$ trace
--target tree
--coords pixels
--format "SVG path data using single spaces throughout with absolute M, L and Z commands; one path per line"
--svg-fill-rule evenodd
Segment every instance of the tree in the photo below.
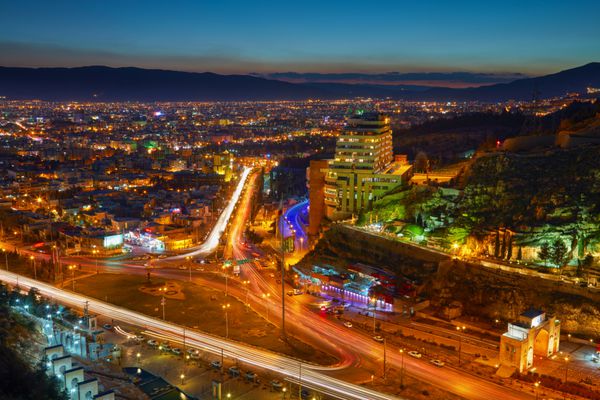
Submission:
M 594 257 L 590 254 L 588 253 L 583 260 L 579 260 L 578 265 L 577 272 L 577 276 L 582 277 L 583 277 L 592 265 L 593 265 L 594 261 Z
M 416 154 L 415 159 L 414 165 L 415 171 L 420 172 L 427 172 L 429 168 L 429 160 L 426 153 L 421 151 Z
M 550 259 L 557 267 L 561 268 L 566 261 L 566 257 L 568 250 L 562 239 L 558 238 L 553 242 L 550 254 Z
M 550 258 L 550 247 L 547 242 L 544 242 L 540 247 L 538 254 L 539 259 L 546 265 L 546 263 Z

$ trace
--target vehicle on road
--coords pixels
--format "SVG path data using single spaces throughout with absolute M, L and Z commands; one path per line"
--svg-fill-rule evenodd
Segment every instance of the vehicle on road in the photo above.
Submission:
M 302 295 L 303 293 L 304 292 L 300 289 L 294 289 L 293 292 L 294 295 Z
M 249 372 L 246 372 L 245 377 L 248 381 L 255 381 L 257 377 L 257 374 L 251 371 L 247 371 Z
M 143 342 L 145 339 L 146 338 L 142 335 L 139 334 L 135 336 L 134 340 L 138 342 Z
M 289 296 L 293 296 L 294 294 L 295 293 L 291 290 L 289 291 L 288 291 L 285 293 Z
M 228 369 L 228 371 L 230 376 L 235 377 L 240 376 L 241 372 L 239 368 L 235 366 L 233 366 Z
M 351 323 L 353 322 L 347 321 L 343 323 L 344 326 L 348 328 L 352 328 L 353 324 Z
M 432 364 L 438 367 L 442 367 L 446 364 L 445 363 L 437 359 L 434 359 L 430 361 Z
M 379 335 L 375 335 L 377 336 L 373 336 L 373 340 L 374 340 L 378 342 L 383 343 L 385 339 L 381 336 Z
M 408 354 L 409 355 L 412 357 L 420 359 L 421 357 L 422 359 L 422 354 L 416 351 L 409 351 Z
M 216 361 L 212 361 L 210 365 L 211 365 L 212 368 L 216 369 L 220 369 L 222 368 L 222 364 L 221 361 L 214 360 Z
M 179 265 L 178 268 L 180 270 L 184 270 L 189 269 L 184 265 Z
M 165 351 L 170 351 L 171 349 L 171 347 L 169 343 L 167 342 L 162 342 L 159 347 L 160 350 Z
M 182 354 L 182 350 L 179 348 L 173 348 L 172 347 L 171 352 L 176 355 L 180 355 Z
M 280 381 L 276 380 L 272 380 L 271 383 L 272 388 L 277 391 L 278 391 L 282 390 L 283 386 L 283 385 Z
M 147 341 L 147 344 L 152 347 L 157 347 L 159 345 L 157 341 L 152 339 Z
M 109 331 L 113 329 L 113 326 L 109 324 L 104 324 L 103 327 L 104 329 Z

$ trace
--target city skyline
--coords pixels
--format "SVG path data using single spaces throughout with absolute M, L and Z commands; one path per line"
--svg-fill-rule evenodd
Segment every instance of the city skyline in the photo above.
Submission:
M 594 41 L 600 34 L 600 29 L 592 18 L 600 9 L 597 3 L 585 1 L 574 7 L 559 2 L 522 4 L 511 2 L 495 5 L 466 2 L 451 5 L 435 2 L 425 5 L 385 3 L 377 7 L 362 7 L 358 4 L 333 2 L 324 5 L 311 2 L 295 5 L 234 2 L 224 5 L 179 2 L 168 7 L 158 2 L 146 2 L 142 8 L 135 4 L 95 3 L 82 5 L 74 2 L 48 3 L 33 1 L 26 8 L 21 2 L 3 5 L 4 22 L 0 28 L 0 48 L 5 57 L 1 64 L 5 66 L 64 67 L 90 65 L 131 66 L 200 72 L 209 71 L 218 73 L 337 72 L 379 73 L 386 72 L 451 72 L 460 71 L 490 73 L 539 75 L 599 60 L 600 50 Z

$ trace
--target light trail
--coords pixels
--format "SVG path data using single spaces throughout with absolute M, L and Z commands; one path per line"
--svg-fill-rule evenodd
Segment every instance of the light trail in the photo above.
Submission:
M 229 202 L 219 217 L 210 233 L 204 243 L 196 247 L 191 248 L 189 252 L 169 257 L 159 261 L 179 260 L 200 255 L 205 255 L 213 252 L 218 247 L 220 239 L 226 228 L 235 207 L 240 197 L 247 179 L 251 171 L 250 167 L 244 167 L 240 180 Z
M 313 385 L 323 391 L 335 393 L 339 398 L 353 400 L 393 400 L 397 397 L 381 393 L 325 375 L 322 371 L 333 371 L 346 368 L 346 366 L 321 366 L 305 363 L 295 359 L 242 343 L 236 342 L 200 332 L 192 331 L 181 326 L 150 317 L 127 309 L 109 304 L 90 297 L 62 290 L 45 283 L 2 270 L 0 274 L 0 280 L 12 285 L 17 285 L 24 290 L 28 290 L 32 287 L 36 288 L 42 296 L 50 298 L 59 303 L 78 308 L 83 308 L 87 303 L 88 311 L 101 315 L 155 332 L 155 336 L 162 335 L 165 339 L 177 342 L 181 342 L 185 329 L 185 340 L 187 345 L 218 355 L 222 354 L 227 357 L 236 359 L 241 362 L 294 378 L 299 375 L 300 367 L 302 371 L 302 380 Z

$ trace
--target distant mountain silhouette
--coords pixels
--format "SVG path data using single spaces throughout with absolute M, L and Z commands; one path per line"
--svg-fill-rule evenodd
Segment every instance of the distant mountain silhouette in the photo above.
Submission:
M 411 100 L 426 100 L 455 101 L 477 100 L 487 102 L 513 100 L 531 100 L 535 91 L 539 98 L 555 97 L 571 92 L 584 93 L 587 86 L 600 87 L 600 63 L 591 63 L 583 66 L 540 77 L 519 79 L 512 82 L 474 88 L 459 89 L 441 88 L 426 89 L 408 85 L 384 85 L 325 83 L 292 83 L 245 75 L 222 75 L 211 73 L 194 73 L 129 67 L 125 68 L 114 68 L 99 66 L 72 68 L 20 68 L 0 67 L 0 95 L 12 99 L 35 99 L 67 101 L 203 101 L 264 100 L 297 100 L 313 98 L 329 99 L 355 97 L 387 97 Z
M 211 73 L 192 73 L 166 70 L 144 69 L 131 67 L 123 68 L 113 68 L 102 66 L 90 66 L 74 68 L 14 68 L 0 67 L 0 95 L 13 99 L 38 99 L 64 101 L 68 100 L 91 101 L 202 101 L 300 99 L 326 97 L 330 95 L 320 89 L 285 82 L 243 75 L 222 75 Z

